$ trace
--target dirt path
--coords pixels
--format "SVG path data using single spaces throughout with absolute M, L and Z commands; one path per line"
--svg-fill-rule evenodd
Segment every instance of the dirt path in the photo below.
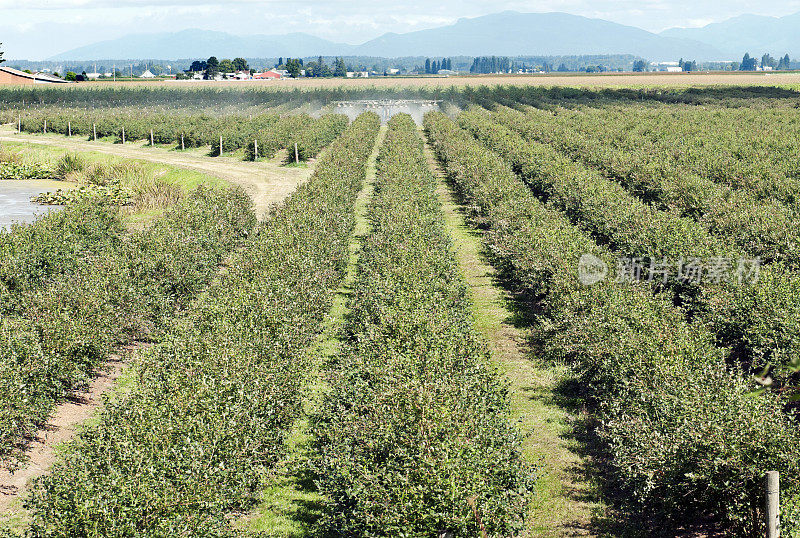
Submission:
M 30 443 L 27 450 L 29 459 L 23 468 L 13 473 L 0 468 L 0 529 L 9 527 L 18 528 L 24 525 L 27 515 L 21 504 L 21 497 L 27 491 L 29 483 L 34 479 L 46 473 L 58 457 L 59 446 L 73 438 L 81 425 L 93 417 L 103 402 L 103 395 L 113 389 L 125 366 L 125 361 L 122 355 L 112 355 L 97 376 L 90 383 L 86 392 L 75 393 L 63 403 L 56 407 L 47 423 Z M 123 348 L 123 355 L 127 355 L 143 345 L 133 345 Z
M 280 202 L 313 174 L 314 166 L 300 167 L 282 167 L 277 160 L 266 162 L 248 162 L 229 157 L 209 157 L 190 151 L 183 152 L 165 148 L 144 146 L 140 142 L 128 143 L 124 145 L 101 141 L 93 142 L 76 137 L 71 138 L 55 134 L 39 134 L 17 133 L 11 125 L 2 125 L 0 129 L 0 141 L 24 143 L 64 148 L 73 151 L 90 151 L 130 159 L 134 159 L 163 164 L 198 171 L 242 186 L 253 199 L 259 218 L 263 217 L 271 205 Z
M 592 516 L 603 508 L 594 500 L 596 494 L 590 481 L 586 480 L 584 470 L 591 462 L 579 455 L 577 443 L 573 440 L 570 413 L 559 405 L 556 391 L 564 373 L 558 369 L 537 365 L 527 346 L 524 330 L 513 326 L 514 315 L 510 309 L 508 295 L 497 285 L 495 269 L 484 260 L 480 233 L 466 224 L 461 208 L 430 148 L 426 143 L 426 154 L 429 164 L 439 179 L 437 191 L 441 200 L 448 230 L 453 238 L 459 262 L 471 292 L 477 329 L 487 338 L 494 361 L 511 384 L 509 397 L 513 419 L 517 420 L 524 436 L 523 455 L 530 463 L 543 466 L 522 537 L 556 536 L 592 536 Z

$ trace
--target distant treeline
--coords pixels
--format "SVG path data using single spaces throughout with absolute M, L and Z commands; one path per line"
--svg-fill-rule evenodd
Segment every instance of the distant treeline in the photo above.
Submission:
M 116 69 L 119 75 L 128 75 L 139 76 L 148 69 L 155 74 L 183 72 L 189 70 L 195 61 L 208 61 L 206 57 L 174 60 L 156 59 L 129 60 L 125 59 L 88 61 L 38 61 L 16 60 L 6 63 L 12 67 L 34 71 L 48 70 L 63 73 L 71 71 L 77 73 L 88 72 L 108 73 Z M 370 70 L 381 73 L 396 68 L 402 73 L 435 73 L 443 69 L 462 72 L 470 72 L 475 60 L 472 56 L 433 57 L 415 56 L 391 58 L 360 56 L 323 56 L 324 63 L 334 65 L 339 57 L 351 70 L 362 71 Z M 581 56 L 528 56 L 510 57 L 511 68 L 540 69 L 550 66 L 552 71 L 563 65 L 564 70 L 573 71 L 586 70 L 587 66 L 602 65 L 614 70 L 618 68 L 630 70 L 634 61 L 639 57 L 632 55 L 583 55 Z M 286 58 L 276 57 L 266 57 L 256 58 L 244 57 L 248 66 L 257 70 L 269 69 L 281 65 Z M 302 57 L 303 64 L 319 61 L 319 57 Z M 426 69 L 426 61 L 430 61 L 430 67 Z M 439 69 L 434 70 L 434 62 Z
M 469 70 L 471 73 L 486 74 L 492 73 L 527 72 L 537 72 L 602 71 L 631 70 L 636 62 L 645 61 L 640 57 L 629 55 L 574 55 L 570 56 L 522 56 L 512 57 L 492 56 L 478 57 L 474 58 Z
M 603 55 L 520 56 L 470 56 L 432 57 L 416 56 L 393 58 L 358 56 L 330 56 L 297 58 L 302 66 L 321 64 L 320 59 L 334 71 L 336 65 L 344 63 L 349 71 L 370 71 L 381 73 L 397 70 L 398 74 L 430 74 L 445 70 L 476 73 L 545 72 L 649 71 L 654 68 L 644 57 L 629 54 Z M 86 72 L 111 73 L 115 67 L 118 76 L 130 75 L 139 76 L 148 69 L 155 74 L 177 73 L 191 70 L 192 64 L 206 59 L 192 59 L 171 60 L 157 59 L 136 60 L 68 61 L 33 61 L 11 60 L 4 65 L 34 71 L 48 70 L 63 73 L 72 72 L 79 73 Z M 774 58 L 768 54 L 759 57 L 746 54 L 741 63 L 735 62 L 698 62 L 691 60 L 681 61 L 679 66 L 685 70 L 754 70 L 765 67 L 778 70 L 800 69 L 800 62 L 786 55 Z M 285 63 L 285 58 L 276 57 L 240 58 L 253 70 L 263 70 L 277 67 Z

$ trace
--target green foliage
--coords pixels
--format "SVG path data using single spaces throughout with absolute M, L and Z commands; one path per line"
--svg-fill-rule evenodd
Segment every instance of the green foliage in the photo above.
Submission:
M 365 166 L 379 127 L 379 117 L 369 113 L 354 122 L 313 176 L 261 225 L 256 236 L 207 291 L 193 303 L 185 322 L 174 324 L 167 338 L 143 357 L 137 366 L 137 381 L 129 394 L 109 402 L 96 425 L 86 430 L 53 471 L 40 481 L 28 503 L 33 515 L 31 533 L 40 536 L 164 536 L 168 535 L 233 536 L 225 514 L 252 506 L 267 473 L 283 453 L 285 436 L 300 413 L 302 383 L 306 365 L 301 355 L 314 338 L 344 276 L 350 234 L 354 225 L 353 207 L 365 175 Z M 164 259 L 153 268 L 142 258 L 145 274 L 160 268 L 164 276 L 162 290 L 170 294 L 173 271 L 181 272 L 183 264 Z M 206 221 L 199 215 L 173 243 L 180 244 L 193 236 L 192 229 Z M 188 245 L 187 252 L 203 251 L 204 245 Z M 164 246 L 146 241 L 154 253 Z M 230 206 L 230 216 L 240 214 Z
M 0 180 L 14 180 L 35 179 L 50 178 L 54 176 L 54 171 L 47 166 L 39 163 L 21 162 L 14 162 L 0 161 Z
M 42 193 L 33 197 L 30 201 L 44 205 L 71 205 L 83 202 L 88 202 L 100 205 L 127 206 L 133 204 L 133 196 L 130 190 L 125 188 L 118 184 L 108 186 L 94 185 L 81 186 L 71 189 L 62 190 L 58 189 L 54 192 Z
M 298 78 L 300 75 L 303 67 L 301 61 L 302 60 L 288 58 L 285 64 L 286 71 L 287 70 L 292 78 Z
M 577 259 L 586 252 L 610 262 L 612 253 L 599 246 L 561 214 L 541 204 L 504 161 L 478 144 L 442 114 L 427 114 L 424 125 L 438 155 L 447 165 L 449 175 L 473 210 L 473 218 L 487 228 L 486 246 L 505 275 L 539 308 L 535 311 L 534 342 L 542 358 L 571 363 L 589 398 L 598 433 L 608 452 L 613 481 L 628 494 L 632 511 L 645 511 L 661 530 L 701 516 L 714 518 L 734 534 L 760 533 L 754 514 L 761 504 L 762 475 L 765 468 L 780 470 L 788 488 L 797 487 L 799 438 L 796 423 L 783 412 L 783 402 L 773 393 L 759 399 L 749 394 L 753 387 L 737 370 L 729 371 L 724 361 L 725 351 L 713 346 L 713 336 L 700 324 L 690 323 L 666 298 L 640 285 L 626 285 L 607 280 L 593 286 L 582 286 L 576 277 Z
M 328 114 L 313 122 L 305 128 L 290 133 L 287 142 L 284 147 L 289 150 L 287 161 L 294 161 L 294 145 L 297 144 L 299 160 L 304 161 L 317 156 L 322 149 L 328 145 L 342 133 L 349 123 L 347 116 L 339 114 Z
M 674 107 L 647 108 L 632 105 L 624 107 L 607 107 L 582 111 L 559 110 L 552 112 L 530 110 L 525 115 L 504 108 L 491 116 L 527 138 L 551 145 L 569 156 L 599 169 L 645 202 L 653 203 L 662 210 L 677 209 L 684 215 L 694 218 L 716 235 L 733 241 L 742 252 L 753 257 L 759 256 L 766 262 L 782 259 L 800 267 L 800 243 L 797 231 L 800 223 L 792 210 L 777 199 L 760 199 L 749 189 L 736 189 L 701 171 L 719 167 L 716 161 L 733 152 L 721 149 L 715 138 L 724 138 L 737 154 L 743 142 L 733 143 L 728 132 L 733 130 L 726 124 L 720 126 L 717 116 L 701 111 L 677 112 L 685 121 L 684 125 L 706 124 L 701 127 L 683 127 L 673 123 Z M 742 170 L 741 163 L 725 173 L 734 175 L 735 168 L 749 176 L 754 172 Z M 688 152 L 692 153 L 691 162 L 679 162 L 676 156 L 683 160 Z M 675 144 L 685 146 L 680 150 L 676 150 Z M 708 146 L 718 146 L 709 152 Z M 751 154 L 755 159 L 760 152 Z M 745 165 L 752 170 L 752 164 Z
M 626 256 L 640 256 L 659 259 L 677 260 L 695 257 L 750 258 L 761 254 L 769 256 L 765 261 L 786 260 L 785 264 L 773 263 L 764 278 L 741 283 L 735 280 L 717 283 L 705 282 L 699 287 L 678 282 L 671 284 L 678 300 L 694 315 L 706 321 L 714 332 L 719 343 L 731 349 L 730 362 L 742 365 L 755 373 L 770 364 L 783 365 L 800 352 L 800 314 L 794 306 L 798 299 L 795 271 L 800 262 L 794 214 L 779 204 L 764 204 L 741 194 L 720 195 L 720 203 L 710 205 L 708 211 L 714 212 L 717 223 L 713 235 L 705 225 L 710 221 L 681 216 L 670 210 L 662 211 L 627 192 L 619 183 L 608 179 L 595 169 L 571 161 L 549 145 L 529 140 L 492 120 L 479 110 L 461 114 L 458 121 L 475 135 L 506 158 L 537 196 L 565 212 L 573 221 Z M 508 112 L 495 116 L 527 134 L 526 121 L 516 113 Z M 736 242 L 747 249 L 738 251 Z
M 211 191 L 201 189 L 163 216 L 151 229 L 129 235 L 123 230 L 117 212 L 94 203 L 77 205 L 41 218 L 31 225 L 13 227 L 9 234 L 0 234 L 0 294 L 3 298 L 0 342 L 0 458 L 3 466 L 14 467 L 19 461 L 20 438 L 34 434 L 55 405 L 78 384 L 87 380 L 114 346 L 136 340 L 157 338 L 170 325 L 175 313 L 212 278 L 220 261 L 256 223 L 249 199 L 241 190 Z
M 326 527 L 341 535 L 399 536 L 433 536 L 449 530 L 457 535 L 478 535 L 481 530 L 469 502 L 473 498 L 479 516 L 490 535 L 511 535 L 520 527 L 531 485 L 531 474 L 519 457 L 520 438 L 507 419 L 506 386 L 490 366 L 486 345 L 475 335 L 466 287 L 458 269 L 435 190 L 436 181 L 427 165 L 415 124 L 408 115 L 394 116 L 379 156 L 375 197 L 368 211 L 373 225 L 359 262 L 357 285 L 346 333 L 349 344 L 329 375 L 331 387 L 312 425 L 317 450 L 313 462 L 321 492 L 332 500 Z

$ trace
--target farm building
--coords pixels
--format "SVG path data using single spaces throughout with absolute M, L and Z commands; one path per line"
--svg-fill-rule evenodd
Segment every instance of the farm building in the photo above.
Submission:
M 54 76 L 42 73 L 32 74 L 8 67 L 0 66 L 0 84 L 11 84 L 30 85 L 28 84 L 66 83 L 66 81 Z
M 253 75 L 254 79 L 264 80 L 271 79 L 278 79 L 282 78 L 282 74 L 278 72 L 273 70 L 269 70 L 261 73 L 257 73 Z
M 148 69 L 138 78 L 156 78 L 156 75 L 155 75 Z

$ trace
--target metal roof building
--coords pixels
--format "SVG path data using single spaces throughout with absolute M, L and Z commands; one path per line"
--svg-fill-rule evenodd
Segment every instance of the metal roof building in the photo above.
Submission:
M 33 74 L 0 65 L 0 84 L 32 85 L 33 84 L 66 83 L 68 81 L 43 73 Z

